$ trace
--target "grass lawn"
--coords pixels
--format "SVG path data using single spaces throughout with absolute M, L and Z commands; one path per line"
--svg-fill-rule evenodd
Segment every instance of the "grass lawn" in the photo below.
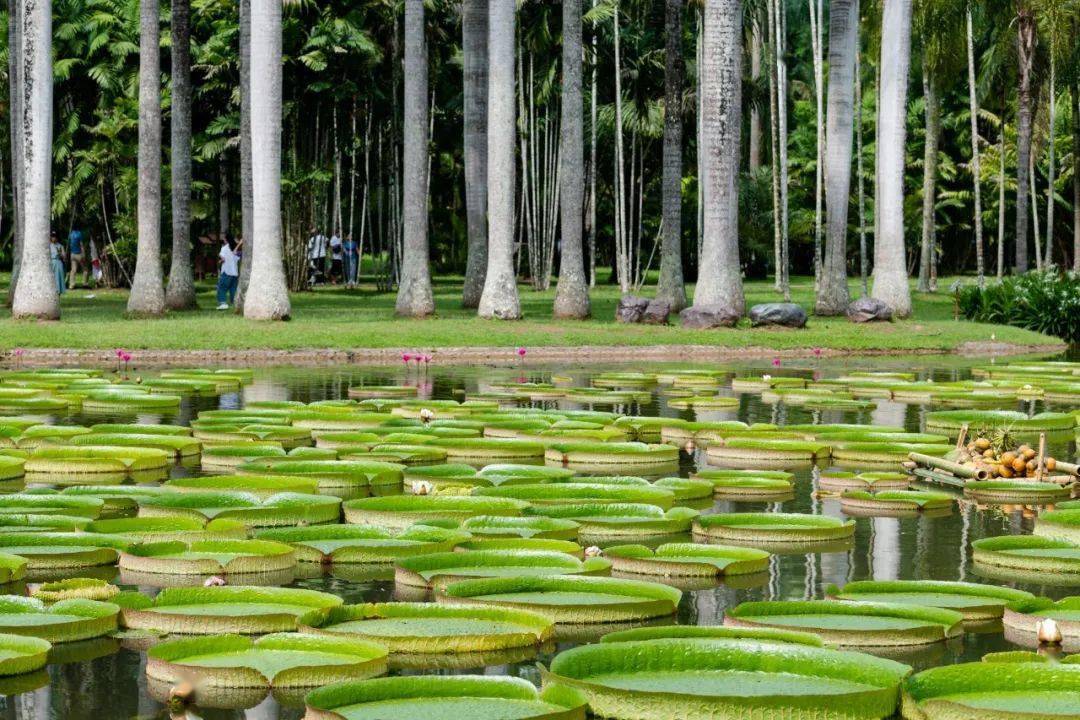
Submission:
M 293 295 L 293 321 L 285 323 L 248 323 L 232 312 L 214 311 L 213 287 L 208 283 L 199 286 L 200 311 L 173 313 L 159 320 L 125 319 L 126 290 L 71 290 L 63 297 L 61 322 L 19 322 L 0 318 L 0 349 L 24 348 L 236 350 L 259 348 L 273 349 L 436 348 L 479 346 L 585 346 L 705 345 L 731 348 L 768 347 L 781 350 L 819 347 L 852 350 L 949 351 L 966 342 L 989 342 L 994 335 L 997 342 L 1032 345 L 1053 343 L 1057 340 L 1027 330 L 953 320 L 953 299 L 945 289 L 935 294 L 916 294 L 914 319 L 899 322 L 855 325 L 842 318 L 812 318 L 803 330 L 750 328 L 746 321 L 737 329 L 685 330 L 678 327 L 630 326 L 616 323 L 613 316 L 619 295 L 616 285 L 600 285 L 592 291 L 594 321 L 556 321 L 550 316 L 554 290 L 540 294 L 522 286 L 521 297 L 525 319 L 519 322 L 485 321 L 460 307 L 460 278 L 437 278 L 436 287 L 437 317 L 423 320 L 395 318 L 393 294 L 377 293 L 371 285 L 353 291 L 328 287 Z M 747 306 L 780 299 L 768 281 L 753 281 L 746 284 Z M 812 307 L 812 278 L 793 278 L 793 299 L 808 309 Z M 942 278 L 938 287 L 949 288 L 951 278 Z M 857 284 L 852 283 L 853 298 L 858 295 Z

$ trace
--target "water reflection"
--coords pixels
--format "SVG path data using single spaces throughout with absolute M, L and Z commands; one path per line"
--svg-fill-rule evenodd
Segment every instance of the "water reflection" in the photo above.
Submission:
M 862 579 L 923 579 L 991 581 L 1058 598 L 1071 594 L 1069 585 L 1055 586 L 1053 576 L 1036 575 L 1021 581 L 972 564 L 970 542 L 987 536 L 1030 533 L 1034 514 L 1016 506 L 981 506 L 963 500 L 948 517 L 859 517 L 852 542 L 808 551 L 804 548 L 772 557 L 766 573 L 687 588 L 677 614 L 679 624 L 719 625 L 725 610 L 743 601 L 821 598 L 827 586 Z M 149 687 L 144 670 L 146 655 L 128 647 L 65 648 L 46 671 L 10 682 L 0 678 L 0 720 L 84 720 L 198 718 L 209 720 L 297 720 L 303 716 L 300 697 L 209 699 L 195 714 L 171 716 L 167 707 L 167 689 Z M 282 368 L 259 370 L 252 384 L 217 398 L 185 398 L 176 412 L 163 414 L 52 417 L 52 422 L 83 423 L 107 421 L 187 424 L 202 410 L 240 408 L 245 402 L 296 400 L 307 402 L 345 397 L 349 385 L 414 383 L 422 395 L 446 400 L 493 390 L 498 383 L 522 377 L 530 381 L 548 382 L 552 368 L 499 369 L 486 367 L 413 369 L 343 367 L 339 368 Z M 758 395 L 740 394 L 736 410 L 675 409 L 666 404 L 666 395 L 655 394 L 614 405 L 536 401 L 532 406 L 614 410 L 625 414 L 784 424 L 825 422 L 894 425 L 922 432 L 927 406 L 878 399 L 875 410 L 814 409 L 763 402 Z M 389 601 L 396 596 L 388 572 L 342 566 L 325 571 L 304 566 L 289 585 L 335 593 L 348 603 Z M 796 470 L 793 497 L 772 502 L 715 501 L 702 512 L 809 512 L 843 518 L 837 497 L 817 494 L 816 473 L 808 467 Z M 537 658 L 482 658 L 482 667 L 437 667 L 399 662 L 394 674 L 466 672 L 515 675 L 537 681 L 535 661 L 547 662 L 557 650 L 594 639 L 611 628 L 584 627 L 561 637 L 559 648 L 543 650 Z M 938 664 L 975 660 L 987 652 L 1015 648 L 997 629 L 972 628 L 958 641 L 906 651 L 900 659 L 920 669 Z M 936 381 L 962 379 L 971 375 L 954 359 L 874 360 L 875 371 L 893 366 Z M 685 476 L 707 464 L 701 448 L 682 453 L 678 466 L 664 469 L 665 474 Z M 122 573 L 118 581 L 153 594 L 165 581 Z M 557 368 L 576 387 L 587 387 L 589 376 L 607 368 Z M 1049 450 L 1057 457 L 1075 457 L 1075 439 L 1057 439 Z M 81 571 L 110 579 L 118 576 L 114 567 Z M 1023 401 L 1015 409 L 1042 411 L 1045 403 Z M 190 467 L 173 469 L 173 477 L 198 473 Z M 846 367 L 830 366 L 836 373 L 859 366 L 855 362 Z M 763 370 L 738 367 L 738 375 Z

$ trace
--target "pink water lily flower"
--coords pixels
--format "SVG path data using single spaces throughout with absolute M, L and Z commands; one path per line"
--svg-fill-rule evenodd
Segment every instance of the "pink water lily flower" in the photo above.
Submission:
M 779 368 L 781 366 L 781 362 L 780 358 L 774 358 L 772 361 L 772 365 L 775 367 Z
M 813 348 L 813 353 L 816 357 L 820 357 L 822 354 L 822 348 L 818 347 L 814 347 L 816 348 Z
M 403 363 L 408 364 L 408 362 L 412 359 L 412 355 L 409 353 L 403 353 L 401 356 Z
M 518 347 L 516 351 L 517 355 L 522 358 L 524 358 L 527 352 L 526 348 L 522 347 Z

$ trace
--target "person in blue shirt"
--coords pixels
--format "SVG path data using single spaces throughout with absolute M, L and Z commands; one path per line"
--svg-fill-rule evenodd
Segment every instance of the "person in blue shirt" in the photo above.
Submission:
M 70 262 L 70 274 L 68 286 L 72 288 L 76 286 L 77 269 L 82 269 L 84 284 L 89 285 L 89 274 L 90 266 L 87 260 L 85 250 L 85 240 L 82 231 L 74 227 L 69 233 L 68 242 L 68 251 Z
M 65 253 L 64 248 L 55 232 L 50 233 L 50 256 L 51 268 L 54 274 L 59 295 L 65 294 L 65 276 L 64 257 Z
M 347 235 L 344 240 L 343 244 L 345 271 L 345 284 L 347 288 L 357 287 L 359 264 L 359 258 L 358 247 L 351 235 Z

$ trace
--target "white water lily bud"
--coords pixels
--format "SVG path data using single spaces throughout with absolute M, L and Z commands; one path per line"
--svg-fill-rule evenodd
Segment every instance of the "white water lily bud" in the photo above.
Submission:
M 772 379 L 771 375 L 767 374 L 763 374 L 762 376 L 762 380 L 766 382 L 770 381 Z
M 435 418 L 435 413 L 429 409 L 425 408 L 420 410 L 419 418 L 423 423 L 427 423 L 431 421 Z
M 434 488 L 433 483 L 426 481 L 416 481 L 411 484 L 411 490 L 414 495 L 427 495 L 431 494 Z
M 225 579 L 219 576 L 211 576 L 204 581 L 203 586 L 206 587 L 218 587 L 227 585 Z
M 602 556 L 603 552 L 599 547 L 594 545 L 587 547 L 584 551 L 584 556 L 587 558 L 593 558 Z
M 1037 638 L 1040 644 L 1060 644 L 1063 639 L 1062 634 L 1055 620 L 1047 618 L 1038 622 L 1036 626 Z
M 688 453 L 694 453 L 696 445 L 692 439 L 686 442 L 685 447 L 685 451 Z

